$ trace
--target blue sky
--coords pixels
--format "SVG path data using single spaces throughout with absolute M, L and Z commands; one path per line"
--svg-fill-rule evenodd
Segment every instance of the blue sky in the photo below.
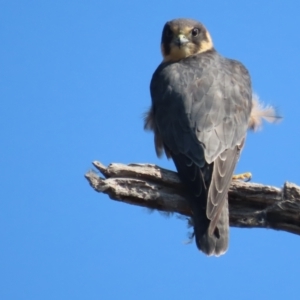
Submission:
M 281 186 L 286 180 L 300 184 L 299 170 L 300 160 L 299 124 L 300 48 L 299 29 L 299 1 L 229 1 L 154 0 L 146 2 L 138 1 L 1 1 L 0 3 L 0 97 L 1 101 L 0 122 L 1 155 L 0 223 L 0 299 L 218 299 L 222 297 L 226 299 L 298 299 L 300 268 L 300 237 L 289 233 L 258 229 L 231 229 L 230 247 L 227 254 L 219 258 L 208 258 L 196 250 L 195 244 L 185 245 L 188 230 L 185 222 L 175 217 L 167 218 L 156 212 L 150 213 L 145 209 L 112 201 L 106 196 L 93 191 L 84 178 L 84 173 L 90 169 L 92 160 L 99 160 L 106 165 L 112 162 L 147 162 L 174 169 L 171 161 L 157 159 L 154 152 L 152 135 L 143 131 L 142 113 L 150 106 L 149 83 L 153 72 L 161 60 L 159 47 L 162 27 L 167 20 L 179 17 L 191 17 L 203 22 L 212 35 L 216 49 L 225 56 L 239 60 L 244 63 L 252 75 L 253 87 L 263 101 L 277 107 L 285 119 L 278 125 L 267 125 L 257 134 L 250 133 L 236 172 L 252 171 L 253 182 Z

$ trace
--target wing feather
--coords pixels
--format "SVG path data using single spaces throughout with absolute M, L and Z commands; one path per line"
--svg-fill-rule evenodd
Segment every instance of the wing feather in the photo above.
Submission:
M 194 220 L 200 226 L 207 226 L 209 236 L 195 225 L 196 239 L 198 234 L 203 235 L 197 242 L 198 247 L 209 254 L 219 254 L 227 250 L 228 238 L 219 235 L 228 232 L 228 215 L 227 194 L 233 172 L 238 159 L 241 146 L 246 135 L 251 108 L 251 84 L 248 72 L 239 62 L 223 58 L 214 52 L 202 55 L 191 57 L 176 63 L 162 63 L 154 74 L 151 83 L 151 92 L 156 130 L 159 135 L 158 141 L 162 140 L 166 150 L 172 157 L 182 180 L 186 182 L 196 197 L 191 200 L 191 207 L 194 212 L 194 218 L 199 217 L 201 221 Z M 205 221 L 201 215 L 201 210 L 205 215 Z M 201 246 L 203 241 L 208 244 Z

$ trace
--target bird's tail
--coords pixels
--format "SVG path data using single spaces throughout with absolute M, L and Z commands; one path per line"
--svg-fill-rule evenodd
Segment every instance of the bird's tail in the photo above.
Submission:
M 209 182 L 211 181 L 211 176 L 213 168 L 212 164 L 206 164 L 201 168 L 190 160 L 185 156 L 181 154 L 174 155 L 173 153 L 172 157 L 176 166 L 180 178 L 187 188 L 190 196 L 188 199 L 189 205 L 193 214 L 192 218 L 196 243 L 199 250 L 210 256 L 212 255 L 219 256 L 225 253 L 228 247 L 229 226 L 228 213 L 228 204 L 227 195 L 223 202 L 223 206 L 219 211 L 219 215 L 215 216 L 218 221 L 213 230 L 212 234 L 209 234 L 211 222 L 207 217 L 206 209 L 207 205 L 208 189 Z
M 206 215 L 206 211 L 193 210 L 197 213 L 193 217 L 194 228 L 194 232 L 196 244 L 199 250 L 200 250 L 209 256 L 219 256 L 223 254 L 227 251 L 228 247 L 229 237 L 229 224 L 228 201 L 226 197 L 224 205 L 220 212 L 217 225 L 212 235 L 209 234 L 209 230 L 210 220 L 207 219 Z

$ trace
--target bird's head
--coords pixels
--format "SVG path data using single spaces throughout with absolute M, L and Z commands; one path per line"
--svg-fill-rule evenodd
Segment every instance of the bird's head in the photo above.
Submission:
M 165 62 L 172 61 L 177 61 L 192 55 L 204 52 L 213 49 L 213 45 L 212 40 L 209 33 L 203 25 L 197 21 L 190 19 L 176 19 L 166 23 L 163 29 L 162 36 L 161 45 L 161 49 L 163 57 Z

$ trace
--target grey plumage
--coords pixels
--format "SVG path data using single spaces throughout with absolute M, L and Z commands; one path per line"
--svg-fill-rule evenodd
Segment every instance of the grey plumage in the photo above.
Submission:
M 227 250 L 229 232 L 227 195 L 233 172 L 246 136 L 252 104 L 252 95 L 250 78 L 248 72 L 243 65 L 236 61 L 223 58 L 213 48 L 203 52 L 197 53 L 176 61 L 162 62 L 154 73 L 151 82 L 150 88 L 152 100 L 152 106 L 145 120 L 145 128 L 154 130 L 156 151 L 159 156 L 164 149 L 168 157 L 172 157 L 181 179 L 186 185 L 190 195 L 188 200 L 193 214 L 193 220 L 197 247 L 208 255 L 221 255 Z

